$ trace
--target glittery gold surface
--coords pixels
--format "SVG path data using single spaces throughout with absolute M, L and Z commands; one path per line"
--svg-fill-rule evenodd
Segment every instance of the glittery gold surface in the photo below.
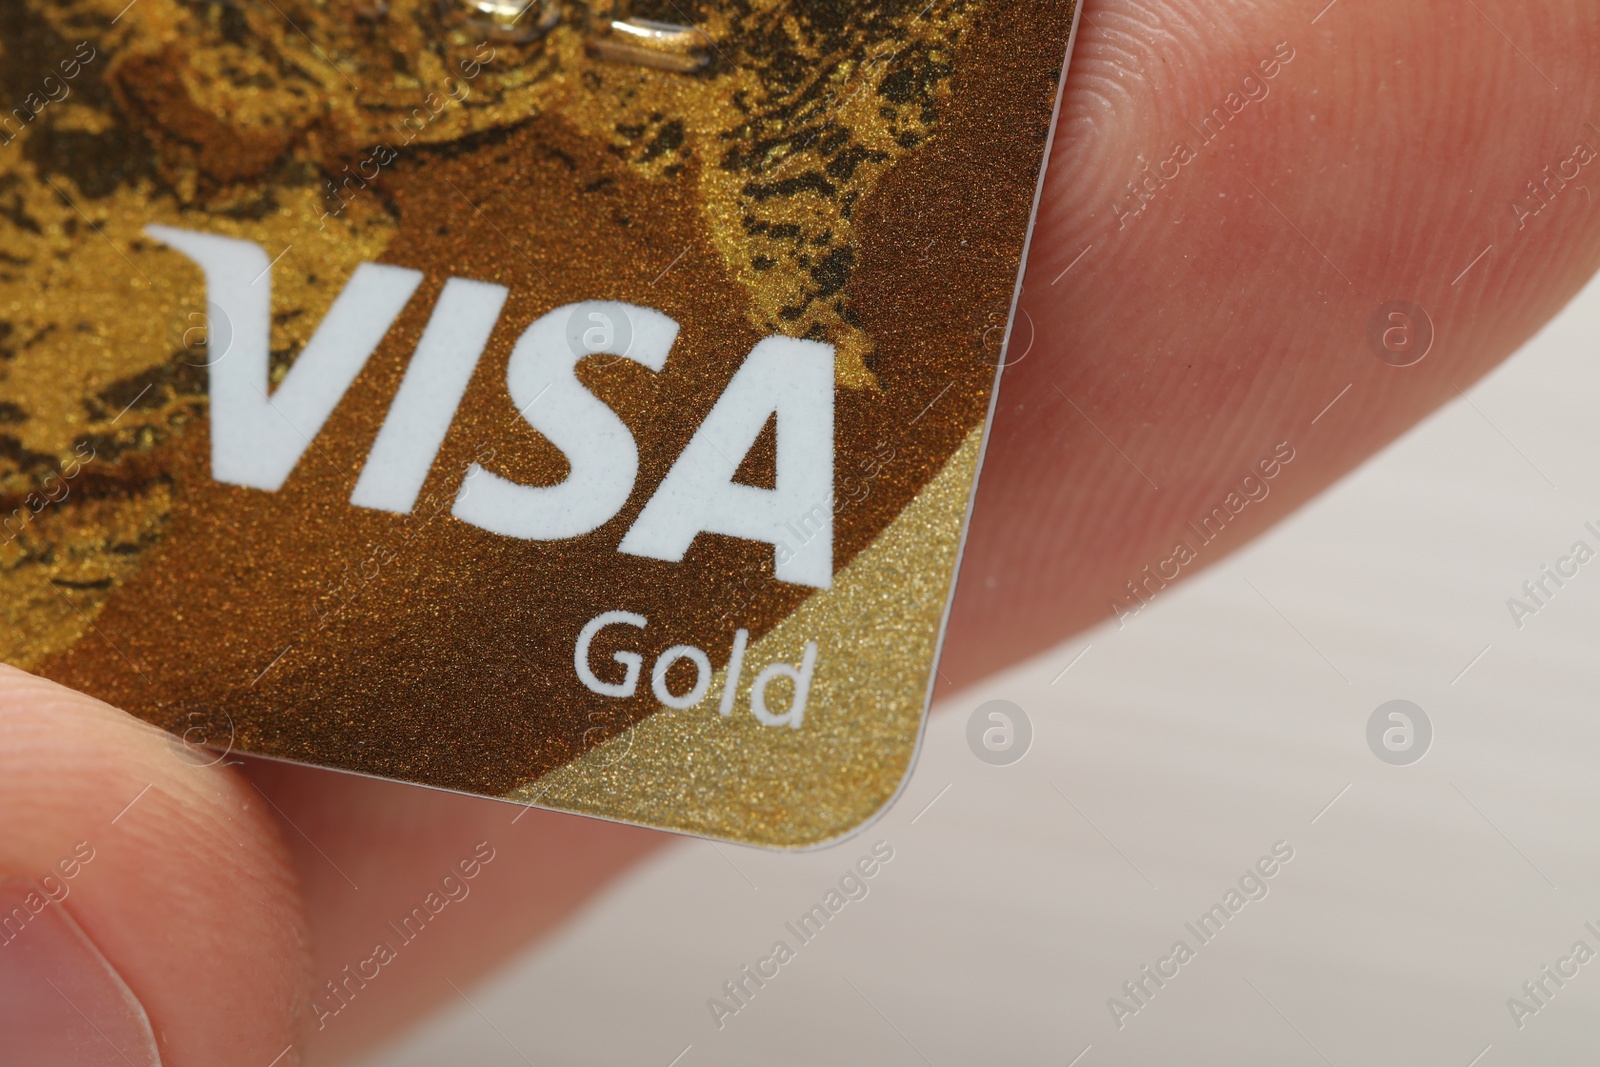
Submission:
M 835 577 L 833 589 L 815 594 L 746 651 L 737 713 L 724 719 L 718 710 L 727 670 L 718 670 L 705 699 L 689 709 L 660 709 L 615 739 L 509 794 L 512 799 L 719 838 L 783 847 L 805 847 L 825 842 L 860 827 L 892 799 L 910 769 L 921 727 L 932 659 L 950 589 L 968 494 L 977 468 L 981 431 L 974 429 L 944 469 L 876 540 Z M 747 711 L 750 681 L 770 662 L 799 663 L 807 640 L 816 640 L 820 647 L 803 730 L 763 726 Z
M 815 600 L 810 589 L 775 581 L 770 546 L 703 535 L 678 565 L 618 554 L 616 546 L 748 351 L 771 333 L 825 340 L 837 349 L 835 570 L 843 574 L 913 513 L 933 531 L 915 572 L 867 568 L 885 585 L 853 602 L 883 613 L 910 589 L 948 589 L 950 563 L 942 548 L 963 517 L 966 494 L 929 488 L 984 423 L 1073 12 L 1071 3 L 997 0 L 639 2 L 634 14 L 702 26 L 712 40 L 708 67 L 692 75 L 602 61 L 584 50 L 586 9 L 574 4 L 548 38 L 519 45 L 442 22 L 435 0 L 278 0 L 273 4 L 155 0 L 8 0 L 0 5 L 0 93 L 35 113 L 8 126 L 0 106 L 0 633 L 0 658 L 88 691 L 161 725 L 232 737 L 235 748 L 495 796 L 525 789 L 659 715 L 648 694 L 616 702 L 583 689 L 570 668 L 574 634 L 601 610 L 633 610 L 651 618 L 647 660 L 672 643 L 698 644 L 720 668 L 740 627 L 763 648 Z M 152 222 L 250 239 L 273 256 L 272 375 L 279 382 L 358 263 L 377 260 L 423 271 L 426 279 L 281 490 L 270 494 L 210 480 L 204 282 L 195 265 L 140 234 Z M 634 431 L 641 459 L 636 491 L 613 521 L 583 538 L 542 544 L 493 536 L 451 518 L 448 508 L 465 462 L 492 451 L 492 470 L 528 485 L 564 480 L 568 461 L 521 419 L 505 390 L 506 359 L 522 327 L 553 307 L 591 298 L 660 308 L 683 328 L 664 372 L 593 359 L 578 374 Z M 453 276 L 502 283 L 511 294 L 412 516 L 353 509 L 348 497 L 444 280 Z M 832 734 L 813 755 L 842 776 L 812 822 L 772 813 L 760 774 L 722 776 L 698 826 L 745 840 L 813 841 L 876 809 L 916 741 L 910 728 Z M 831 674 L 820 722 L 920 713 L 931 663 L 835 632 L 820 636 L 853 673 Z M 916 625 L 891 612 L 852 624 L 933 655 L 918 626 L 936 626 L 943 604 Z M 748 457 L 741 480 L 771 477 L 770 436 Z M 611 817 L 659 818 L 618 794 Z M 63 61 L 82 58 L 61 95 Z

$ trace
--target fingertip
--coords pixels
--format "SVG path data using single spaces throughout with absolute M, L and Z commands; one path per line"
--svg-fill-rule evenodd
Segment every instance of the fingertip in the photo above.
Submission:
M 66 954 L 88 968 L 100 956 L 147 1016 L 165 1065 L 268 1062 L 301 1042 L 309 1000 L 310 958 L 305 912 L 290 856 L 263 797 L 212 753 L 188 748 L 169 735 L 98 701 L 12 668 L 0 666 L 0 827 L 0 875 L 33 886 L 44 906 L 0 926 L 0 952 L 55 939 L 64 953 L 73 940 L 54 929 L 67 921 L 94 951 Z

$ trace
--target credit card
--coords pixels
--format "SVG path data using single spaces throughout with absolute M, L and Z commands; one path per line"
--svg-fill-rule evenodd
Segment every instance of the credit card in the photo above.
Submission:
M 677 0 L 629 5 L 480 0 L 11 0 L 0 15 L 0 660 L 78 688 L 199 744 L 747 844 L 804 849 L 850 835 L 892 804 L 914 765 L 1013 313 L 1076 15 L 1071 0 Z

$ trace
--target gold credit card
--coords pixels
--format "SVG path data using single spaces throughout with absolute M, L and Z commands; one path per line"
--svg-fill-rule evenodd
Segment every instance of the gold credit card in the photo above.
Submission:
M 927 705 L 1076 14 L 1073 0 L 673 0 L 629 6 L 497 0 L 6 0 L 0 17 L 0 659 L 85 691 L 192 740 L 241 751 L 745 843 L 804 848 L 851 833 L 887 807 L 910 774 Z

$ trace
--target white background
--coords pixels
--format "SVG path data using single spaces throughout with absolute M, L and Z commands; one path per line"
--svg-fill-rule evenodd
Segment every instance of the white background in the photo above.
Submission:
M 1600 549 L 1582 523 L 1600 520 L 1600 466 L 1594 414 L 1600 390 L 1600 281 L 1505 366 L 1252 547 L 1163 597 L 1121 630 L 1111 623 L 936 707 L 919 766 L 899 806 L 856 841 L 798 858 L 688 840 L 638 869 L 558 934 L 369 1061 L 371 1067 L 453 1064 L 702 1065 L 1243 1064 L 1547 1065 L 1592 1062 L 1600 1052 L 1600 959 L 1589 964 L 1519 1031 L 1505 1002 L 1581 938 L 1600 951 L 1584 920 L 1600 921 L 1599 559 L 1589 564 L 1519 631 L 1505 601 L 1581 538 Z M 891 843 L 896 858 L 720 1032 L 705 1002 L 770 948 L 872 843 Z M 1411 767 L 1386 766 L 1366 748 L 1365 723 L 1376 706 L 1395 697 L 1417 702 L 1434 724 L 1432 751 Z M 994 697 L 1017 702 L 1034 722 L 1032 751 L 1009 768 L 981 764 L 964 741 L 970 711 Z M 1279 839 L 1296 855 L 1210 945 L 1201 946 L 1185 929 Z M 1197 956 L 1119 1031 L 1106 1001 L 1182 936 Z

